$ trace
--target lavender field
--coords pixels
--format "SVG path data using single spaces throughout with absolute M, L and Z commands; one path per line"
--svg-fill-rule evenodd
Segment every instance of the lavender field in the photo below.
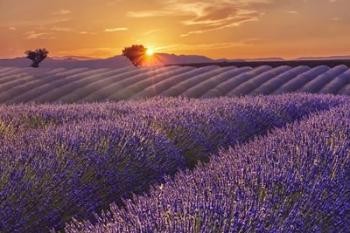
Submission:
M 0 106 L 0 232 L 215 232 L 347 232 L 350 221 L 350 114 L 348 97 L 325 95 L 289 94 L 287 95 L 233 98 L 191 99 L 180 97 L 118 102 L 62 105 L 57 104 L 37 105 L 27 104 Z
M 230 66 L 224 67 L 213 65 L 197 68 L 189 66 L 185 67 L 177 66 L 141 67 L 143 68 L 125 67 L 116 69 L 104 68 L 88 68 L 84 67 L 76 68 L 45 68 L 34 70 L 30 68 L 8 67 L 0 67 L 0 103 L 8 104 L 31 103 L 82 103 L 126 100 L 131 99 L 140 99 L 158 96 L 172 97 L 181 96 L 195 98 L 234 97 L 248 95 L 260 95 L 281 94 L 295 92 L 329 94 L 350 95 L 350 69 L 346 64 L 334 66 L 320 65 L 313 67 L 303 65 L 293 66 L 283 65 L 275 67 L 264 65 L 256 67 L 245 66 L 241 67 Z

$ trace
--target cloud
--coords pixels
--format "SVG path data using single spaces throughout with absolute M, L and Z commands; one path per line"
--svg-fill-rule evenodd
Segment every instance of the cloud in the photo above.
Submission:
M 117 27 L 115 28 L 107 28 L 103 31 L 108 32 L 117 32 L 126 31 L 129 29 L 125 27 Z
M 200 34 L 213 31 L 240 26 L 242 24 L 248 22 L 254 21 L 258 21 L 261 14 L 256 11 L 252 11 L 236 9 L 231 9 L 231 11 L 227 11 L 228 8 L 219 8 L 215 9 L 206 9 L 204 14 L 198 16 L 193 19 L 182 22 L 187 26 L 191 26 L 195 25 L 200 26 L 200 29 L 193 30 L 185 33 L 180 36 L 185 37 L 194 34 Z M 228 13 L 233 12 L 235 13 Z
M 54 12 L 52 12 L 52 15 L 67 15 L 72 13 L 70 10 L 66 9 L 61 9 L 59 10 L 58 10 Z
M 330 19 L 333 21 L 341 21 L 341 18 L 339 17 L 334 17 Z
M 258 18 L 256 17 L 252 17 L 244 18 L 244 17 L 240 19 L 241 20 L 236 19 L 230 23 L 225 22 L 225 24 L 219 25 L 217 26 L 213 25 L 206 28 L 201 29 L 197 30 L 193 30 L 182 34 L 179 36 L 183 37 L 187 37 L 191 35 L 198 34 L 203 34 L 203 33 L 215 31 L 228 28 L 236 27 L 244 23 L 254 21 L 258 21 Z
M 159 32 L 162 30 L 160 29 L 152 29 L 154 30 L 150 30 L 143 33 L 144 36 L 148 36 Z
M 82 35 L 96 35 L 96 33 L 95 32 L 85 31 L 79 31 L 78 33 Z
M 72 29 L 67 27 L 61 27 L 55 26 L 50 29 L 51 31 L 60 32 L 68 32 L 72 31 Z
M 44 32 L 28 31 L 30 32 L 26 32 L 25 35 L 26 37 L 25 38 L 29 40 L 38 39 L 52 39 L 56 38 L 51 35 L 53 34 L 48 32 Z
M 68 17 L 55 17 L 53 18 L 34 19 L 32 20 L 22 20 L 14 21 L 11 23 L 13 26 L 14 27 L 36 27 L 40 26 L 41 27 L 59 24 L 66 23 L 72 20 Z
M 257 42 L 261 40 L 257 38 L 252 38 L 246 40 L 234 42 L 223 42 L 213 43 L 193 44 L 184 44 L 186 43 L 179 44 L 175 44 L 164 46 L 156 47 L 157 51 L 170 51 L 174 52 L 179 51 L 185 51 L 183 50 L 190 51 L 194 51 L 194 52 L 198 51 L 209 50 L 224 49 L 241 47 L 245 47 L 254 45 Z
M 127 17 L 136 18 L 141 18 L 156 17 L 171 16 L 176 15 L 176 13 L 172 11 L 164 10 L 156 11 L 158 10 L 154 10 L 150 11 L 131 11 L 127 12 Z
M 7 29 L 11 31 L 16 31 L 17 29 L 18 28 L 12 26 Z
M 72 54 L 73 54 L 76 56 L 95 57 L 107 57 L 116 56 L 114 55 L 120 53 L 121 49 L 121 48 L 101 47 L 91 47 L 89 48 L 81 48 L 70 50 L 65 50 L 57 51 L 56 54 L 60 56 L 68 56 Z
M 128 17 L 138 18 L 172 16 L 180 16 L 188 18 L 181 21 L 182 24 L 191 29 L 181 35 L 182 37 L 194 34 L 201 34 L 207 32 L 238 26 L 244 23 L 254 21 L 258 21 L 263 12 L 260 12 L 258 7 L 262 4 L 268 4 L 273 2 L 275 0 L 238 0 L 234 1 L 230 0 L 206 0 L 202 1 L 194 0 L 162 0 L 161 9 L 159 10 L 137 11 L 127 12 Z

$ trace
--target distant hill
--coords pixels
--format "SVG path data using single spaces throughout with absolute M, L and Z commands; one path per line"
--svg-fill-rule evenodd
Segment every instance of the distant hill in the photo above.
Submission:
M 247 59 L 244 61 L 285 61 L 285 59 L 278 57 L 268 57 L 266 58 L 259 58 Z
M 103 59 L 96 59 L 81 57 L 68 57 L 52 58 L 48 58 L 41 63 L 40 67 L 45 68 L 97 68 L 120 68 L 125 67 L 132 66 L 129 60 L 123 56 L 119 55 L 114 57 Z M 155 54 L 150 63 L 153 65 L 181 64 L 200 63 L 209 63 L 217 61 L 204 56 L 192 55 L 180 55 L 161 53 L 157 53 L 159 54 Z M 30 67 L 31 61 L 24 57 L 20 58 L 6 59 L 0 59 L 0 66 L 9 67 Z
M 190 64 L 202 66 L 205 66 L 209 64 L 213 64 L 220 65 L 220 63 L 228 65 L 241 66 L 245 65 L 252 66 L 266 65 L 277 66 L 285 64 L 294 66 L 295 65 L 301 65 L 307 62 L 306 65 L 316 66 L 325 63 L 332 65 L 332 61 L 338 64 L 338 61 L 347 61 L 341 64 L 349 64 L 350 56 L 315 57 L 303 57 L 292 60 L 287 60 L 277 57 L 245 59 L 212 59 L 205 56 L 193 55 L 179 55 L 163 53 L 158 53 L 151 57 L 147 58 L 146 66 L 154 66 L 179 64 L 183 65 Z M 109 58 L 100 59 L 74 56 L 70 57 L 56 57 L 48 58 L 39 66 L 42 68 L 68 68 L 66 69 L 75 68 L 88 68 L 92 69 L 103 68 L 116 68 L 131 67 L 132 65 L 130 61 L 124 56 L 119 55 Z M 5 67 L 30 67 L 31 61 L 24 57 L 20 58 L 6 59 L 0 59 L 0 66 Z M 313 61 L 309 64 L 308 62 Z
M 82 59 L 73 57 L 57 58 L 48 58 L 41 63 L 39 67 L 46 68 L 80 68 L 84 67 L 91 68 L 119 68 L 127 66 L 131 66 L 131 64 L 125 57 L 119 56 L 105 59 Z M 30 67 L 31 61 L 24 57 L 21 58 L 7 59 L 0 59 L 0 66 L 23 67 Z
M 350 56 L 331 56 L 327 57 L 301 57 L 296 60 L 350 60 Z
M 161 53 L 159 53 L 155 55 L 155 59 L 156 59 L 162 64 L 173 64 L 192 63 L 208 63 L 215 62 L 216 60 L 208 58 L 208 57 L 196 55 L 180 55 Z

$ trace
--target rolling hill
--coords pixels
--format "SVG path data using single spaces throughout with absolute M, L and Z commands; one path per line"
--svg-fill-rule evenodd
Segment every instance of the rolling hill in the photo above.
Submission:
M 184 96 L 194 98 L 206 98 L 228 96 L 261 95 L 297 92 L 350 95 L 350 68 L 345 65 L 339 65 L 332 67 L 321 65 L 313 67 L 302 65 L 293 67 L 285 65 L 274 67 L 264 65 L 252 68 L 247 66 L 239 67 L 232 66 L 222 67 L 211 65 L 197 68 L 189 66 L 164 66 L 144 68 L 125 67 L 116 69 L 106 68 L 42 68 L 38 69 L 11 67 L 0 67 L 0 102 L 9 104 L 30 102 L 45 103 L 57 102 L 62 103 L 113 101 L 129 99 L 139 99 L 157 96 Z
M 119 55 L 113 57 L 101 59 L 96 58 L 76 57 L 58 57 L 48 58 L 43 61 L 41 65 L 42 68 L 80 68 L 84 67 L 95 68 L 114 68 L 128 67 L 132 66 L 131 62 L 124 56 Z M 180 64 L 203 63 L 207 63 L 223 61 L 224 60 L 214 60 L 204 56 L 192 55 L 180 55 L 161 53 L 157 53 L 152 60 L 152 64 L 166 65 L 169 64 Z M 20 58 L 4 59 L 0 59 L 0 66 L 20 67 L 25 68 L 31 65 L 31 61 L 24 57 L 18 57 Z

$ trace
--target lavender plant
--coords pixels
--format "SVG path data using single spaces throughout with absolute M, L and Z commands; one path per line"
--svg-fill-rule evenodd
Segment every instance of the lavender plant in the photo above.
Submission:
M 97 224 L 75 221 L 66 227 L 65 231 L 69 233 L 86 232 L 111 232 L 115 233 L 120 232 L 227 232 L 348 232 L 348 227 L 350 223 L 350 138 L 350 115 L 349 106 L 344 106 L 330 111 L 302 122 L 291 125 L 284 129 L 277 130 L 267 136 L 246 144 L 222 152 L 211 161 L 208 165 L 202 166 L 192 172 L 182 172 L 177 175 L 175 181 L 170 179 L 163 185 L 153 188 L 149 196 L 140 196 L 126 202 L 126 208 L 122 208 L 112 205 L 110 210 L 99 217 Z

